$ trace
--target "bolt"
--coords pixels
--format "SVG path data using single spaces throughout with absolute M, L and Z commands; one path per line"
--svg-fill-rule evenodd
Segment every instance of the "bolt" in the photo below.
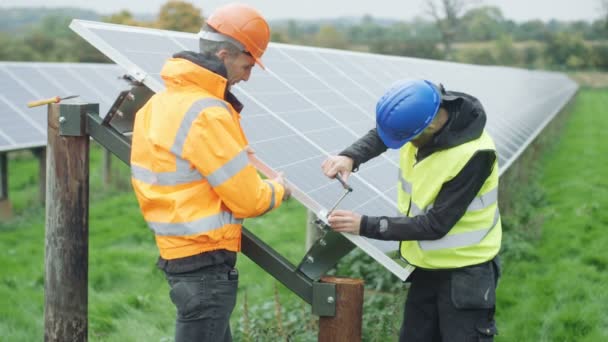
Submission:
M 64 123 L 66 120 L 66 118 L 62 116 L 60 116 L 58 120 L 60 124 Z
M 308 263 L 314 263 L 314 258 L 311 256 L 307 256 L 306 261 Z
M 122 111 L 118 110 L 116 110 L 116 114 L 120 117 L 124 117 L 124 113 Z
M 332 304 L 333 304 L 335 300 L 334 297 L 330 296 L 327 298 L 327 303 Z
M 324 247 L 325 246 L 327 245 L 326 241 L 324 239 L 320 239 L 319 242 L 320 245 Z
M 129 92 L 126 97 L 128 99 L 126 100 L 133 101 L 135 100 L 135 95 L 134 97 L 133 93 Z

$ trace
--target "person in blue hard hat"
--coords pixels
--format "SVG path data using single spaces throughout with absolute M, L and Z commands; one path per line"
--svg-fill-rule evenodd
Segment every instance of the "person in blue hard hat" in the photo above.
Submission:
M 323 162 L 322 169 L 325 175 L 332 178 L 339 174 L 346 179 L 364 163 L 390 149 L 400 149 L 400 166 L 397 203 L 401 216 L 369 216 L 345 210 L 334 210 L 328 219 L 333 230 L 380 240 L 400 241 L 399 253 L 401 258 L 416 267 L 408 279 L 411 284 L 408 292 L 399 341 L 492 341 L 497 332 L 494 317 L 496 297 L 495 292 L 500 272 L 498 254 L 501 244 L 501 222 L 497 204 L 498 175 L 497 154 L 494 142 L 484 129 L 486 121 L 485 111 L 478 99 L 468 94 L 451 91 L 425 80 L 405 80 L 391 87 L 379 100 L 376 107 L 376 127 L 336 156 L 332 156 Z

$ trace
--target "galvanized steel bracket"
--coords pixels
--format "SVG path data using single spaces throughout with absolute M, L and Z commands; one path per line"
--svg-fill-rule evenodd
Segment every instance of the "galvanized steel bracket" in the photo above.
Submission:
M 329 283 L 325 283 L 315 282 L 314 281 L 312 291 L 313 289 L 312 312 L 313 314 L 319 316 L 327 316 L 332 317 L 336 315 L 336 288 L 335 284 Z
M 356 246 L 340 233 L 332 231 L 329 228 L 323 229 L 323 234 L 311 247 L 297 267 L 300 271 L 313 280 L 318 280 L 325 273 L 336 265 L 338 261 L 352 250 Z
M 87 134 L 87 114 L 93 114 L 98 115 L 99 111 L 99 104 L 82 104 L 59 104 L 59 117 L 58 121 L 59 133 L 62 136 L 83 136 Z

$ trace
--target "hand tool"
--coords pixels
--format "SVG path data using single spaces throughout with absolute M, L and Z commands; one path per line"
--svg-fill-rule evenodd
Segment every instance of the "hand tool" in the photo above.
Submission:
M 341 177 L 339 173 L 334 177 L 342 184 L 342 185 L 345 190 L 345 191 L 342 195 L 331 208 L 327 213 L 326 216 L 328 218 L 332 212 L 336 209 L 339 204 L 349 193 L 353 191 L 352 187 L 345 182 Z
M 60 101 L 75 98 L 79 96 L 80 95 L 70 95 L 72 96 L 62 97 L 56 96 L 51 98 L 35 101 L 28 102 L 27 106 L 30 108 L 47 104 L 55 103 L 59 103 Z

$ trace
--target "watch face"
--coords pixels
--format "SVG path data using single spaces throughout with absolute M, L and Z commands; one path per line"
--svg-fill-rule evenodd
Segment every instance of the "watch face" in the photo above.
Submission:
M 388 227 L 388 220 L 385 218 L 381 218 L 379 222 L 379 229 L 380 233 L 383 233 L 387 231 Z

